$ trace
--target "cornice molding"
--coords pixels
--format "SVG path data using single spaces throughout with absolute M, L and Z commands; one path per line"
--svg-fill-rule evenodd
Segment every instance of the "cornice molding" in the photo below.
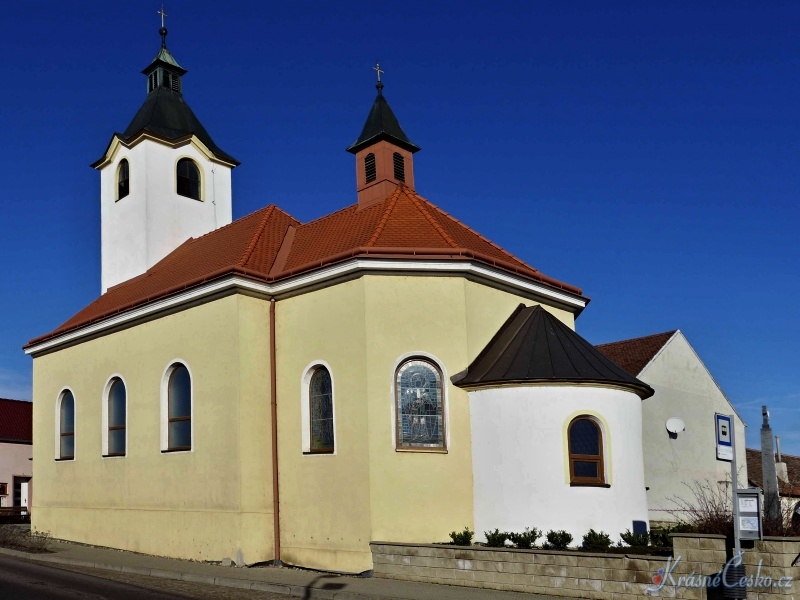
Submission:
M 505 289 L 529 298 L 562 308 L 577 315 L 584 309 L 588 301 L 584 297 L 555 289 L 474 261 L 432 260 L 412 260 L 369 258 L 355 258 L 272 283 L 268 283 L 241 275 L 227 275 L 220 278 L 122 312 L 25 347 L 25 353 L 34 357 L 152 319 L 207 301 L 235 293 L 276 300 L 306 293 L 365 275 L 389 275 L 417 273 L 424 276 L 460 276 L 497 288 Z

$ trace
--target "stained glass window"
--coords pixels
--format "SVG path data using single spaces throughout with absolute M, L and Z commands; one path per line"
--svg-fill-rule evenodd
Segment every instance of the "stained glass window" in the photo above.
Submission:
M 107 454 L 110 456 L 124 456 L 126 452 L 126 392 L 125 385 L 121 379 L 115 377 L 109 389 L 108 400 L 108 445 Z
M 191 378 L 187 368 L 183 364 L 178 364 L 174 368 L 169 378 L 168 391 L 168 450 L 190 450 L 192 445 L 191 434 Z
M 397 372 L 396 379 L 397 427 L 397 448 L 444 448 L 444 412 L 441 374 L 438 368 L 430 362 L 420 359 L 412 359 L 402 364 Z
M 59 459 L 74 459 L 75 436 L 74 432 L 75 414 L 74 398 L 72 392 L 65 390 L 61 399 L 59 415 L 59 428 L 60 438 Z
M 331 375 L 325 367 L 319 367 L 313 372 L 309 387 L 311 434 L 311 452 L 333 452 L 334 446 L 333 401 Z
M 571 483 L 591 485 L 604 484 L 602 435 L 598 424 L 592 419 L 588 417 L 578 417 L 570 423 L 568 436 L 569 436 L 570 467 Z

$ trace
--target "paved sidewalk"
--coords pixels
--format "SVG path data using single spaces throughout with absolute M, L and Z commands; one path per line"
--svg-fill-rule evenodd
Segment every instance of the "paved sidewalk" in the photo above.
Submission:
M 46 563 L 78 566 L 124 572 L 155 577 L 275 593 L 304 598 L 335 600 L 554 600 L 553 597 L 466 587 L 336 575 L 300 569 L 269 567 L 237 568 L 184 560 L 156 557 L 119 550 L 55 541 L 51 545 L 51 553 L 33 554 L 0 548 L 0 554 Z

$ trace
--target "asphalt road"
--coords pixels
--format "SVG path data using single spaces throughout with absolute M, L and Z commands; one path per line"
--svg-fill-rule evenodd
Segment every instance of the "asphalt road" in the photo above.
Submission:
M 119 600 L 186 600 L 186 596 L 152 590 L 137 586 L 99 578 L 79 573 L 42 566 L 24 561 L 0 557 L 0 600 L 96 600 L 100 599 Z

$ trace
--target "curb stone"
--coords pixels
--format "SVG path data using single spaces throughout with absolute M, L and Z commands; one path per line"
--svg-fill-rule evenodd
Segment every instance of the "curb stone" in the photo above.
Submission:
M 68 559 L 49 556 L 45 553 L 35 554 L 0 547 L 0 556 L 4 555 L 30 561 L 74 566 L 148 576 L 156 578 L 175 580 L 212 585 L 231 588 L 270 592 L 280 594 L 316 600 L 377 600 L 375 596 L 346 591 L 337 592 L 311 587 L 295 585 L 286 585 L 267 582 L 199 575 L 191 573 L 136 567 L 120 566 L 73 559 Z M 383 596 L 380 600 L 393 600 L 393 597 Z

